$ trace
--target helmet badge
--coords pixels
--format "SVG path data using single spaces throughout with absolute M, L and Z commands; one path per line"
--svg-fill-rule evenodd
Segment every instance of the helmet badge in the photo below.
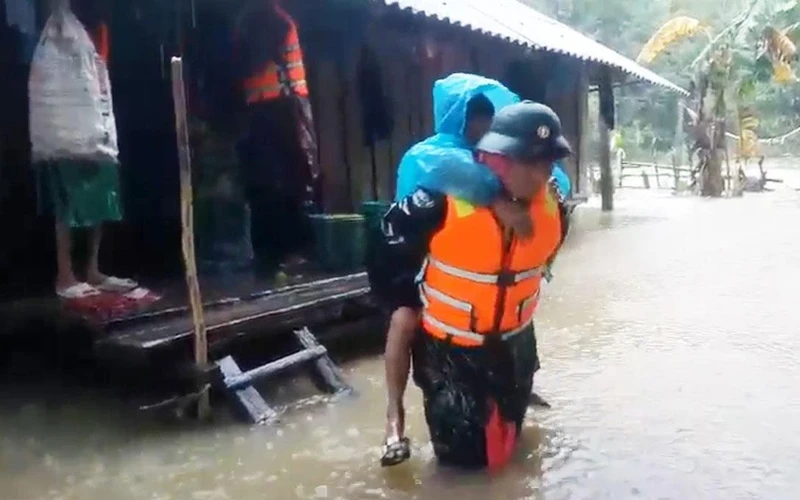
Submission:
M 540 139 L 547 139 L 550 135 L 550 131 L 549 127 L 545 125 L 541 125 L 537 130 L 537 134 Z

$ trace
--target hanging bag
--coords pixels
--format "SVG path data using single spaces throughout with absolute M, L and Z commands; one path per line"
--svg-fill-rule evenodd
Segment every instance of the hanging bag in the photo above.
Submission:
M 118 157 L 117 136 L 109 78 L 106 63 L 100 58 L 92 41 L 82 24 L 70 10 L 62 10 L 55 13 L 48 19 L 34 53 L 29 80 L 30 124 L 33 162 L 60 159 L 79 159 L 116 162 Z

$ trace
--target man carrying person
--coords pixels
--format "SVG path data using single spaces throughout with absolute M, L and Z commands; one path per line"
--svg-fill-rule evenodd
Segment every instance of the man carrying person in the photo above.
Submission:
M 500 181 L 491 170 L 475 161 L 473 147 L 488 129 L 496 110 L 519 101 L 518 97 L 497 81 L 471 74 L 457 73 L 435 82 L 433 91 L 436 134 L 413 146 L 404 156 L 399 164 L 396 202 L 414 193 L 420 187 L 458 197 L 480 206 L 491 206 L 497 216 L 523 236 L 530 236 L 531 228 L 526 212 L 499 195 L 501 188 Z M 413 282 L 419 262 L 413 258 L 409 266 L 400 266 L 406 274 L 393 277 L 410 283 L 410 287 L 394 287 L 383 294 L 379 289 L 386 280 L 380 278 L 372 280 L 378 296 L 392 314 L 386 345 L 385 357 L 388 400 L 385 449 L 381 462 L 384 466 L 395 465 L 404 461 L 410 456 L 409 442 L 404 436 L 404 417 L 403 398 L 410 369 L 411 343 L 420 320 L 419 313 L 421 306 Z M 396 269 L 384 269 L 379 264 L 395 261 L 402 262 L 406 255 L 392 255 L 392 250 L 372 249 L 370 254 L 380 261 L 371 267 L 374 272 L 394 274 Z
M 547 106 L 527 102 L 510 105 L 499 111 L 488 134 L 477 143 L 478 157 L 502 183 L 501 200 L 519 209 L 506 218 L 484 205 L 468 202 L 444 191 L 427 188 L 423 184 L 394 204 L 384 218 L 385 250 L 392 258 L 376 259 L 367 264 L 371 283 L 377 295 L 395 308 L 387 344 L 387 383 L 390 395 L 389 425 L 393 403 L 400 409 L 396 434 L 389 429 L 382 464 L 393 465 L 409 458 L 408 440 L 402 436 L 402 392 L 397 397 L 396 388 L 404 389 L 408 373 L 408 345 L 414 343 L 414 379 L 425 395 L 426 416 L 437 456 L 445 463 L 473 467 L 499 464 L 507 460 L 530 399 L 533 373 L 539 368 L 532 322 L 542 278 L 566 232 L 566 215 L 550 184 L 553 163 L 571 154 L 557 117 Z M 407 333 L 409 323 L 416 324 L 418 307 L 422 308 L 422 329 L 417 335 Z M 421 267 L 419 292 L 412 277 Z M 520 223 L 518 214 L 522 213 L 526 224 Z

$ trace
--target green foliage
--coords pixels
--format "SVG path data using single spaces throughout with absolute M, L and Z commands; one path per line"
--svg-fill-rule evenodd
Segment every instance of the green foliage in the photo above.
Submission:
M 727 70 L 722 64 L 712 68 L 711 86 L 721 88 L 726 81 L 728 91 L 741 102 L 751 103 L 760 120 L 758 136 L 767 137 L 784 133 L 800 125 L 800 84 L 776 85 L 773 80 L 773 66 L 762 45 L 764 27 L 771 26 L 787 31 L 787 35 L 800 46 L 800 0 L 737 0 L 654 0 L 649 2 L 633 0 L 522 0 L 534 7 L 591 36 L 633 59 L 651 35 L 670 18 L 680 15 L 693 17 L 708 25 L 714 35 L 725 33 L 715 45 L 729 47 L 730 64 Z M 659 88 L 647 85 L 622 87 L 617 94 L 619 124 L 628 150 L 641 149 L 663 152 L 672 148 L 675 131 L 676 96 Z M 697 70 L 689 68 L 708 43 L 707 39 L 697 37 L 674 45 L 654 61 L 650 69 L 687 89 Z M 734 123 L 735 109 L 728 109 L 730 123 Z M 753 9 L 748 16 L 738 17 L 752 5 Z M 723 107 L 725 102 L 716 102 L 717 107 Z M 726 31 L 735 21 L 740 21 L 731 29 Z

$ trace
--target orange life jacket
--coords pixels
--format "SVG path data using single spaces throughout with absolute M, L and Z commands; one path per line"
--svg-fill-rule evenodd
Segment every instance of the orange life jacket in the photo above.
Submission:
M 105 23 L 101 23 L 96 29 L 92 38 L 96 48 L 99 57 L 107 64 L 109 60 L 110 52 L 110 40 L 108 27 Z
M 294 21 L 282 8 L 275 4 L 275 12 L 288 23 L 289 29 L 282 48 L 284 61 L 283 68 L 286 72 L 286 77 L 289 89 L 286 89 L 280 73 L 281 68 L 273 61 L 269 62 L 265 69 L 245 80 L 244 87 L 248 104 L 274 99 L 282 95 L 284 91 L 290 90 L 298 96 L 307 97 L 309 96 L 304 65 L 297 27 Z
M 549 257 L 556 251 L 561 239 L 561 221 L 557 203 L 548 189 L 543 189 L 535 198 L 529 208 L 535 231 L 534 236 L 526 241 L 511 236 L 510 242 L 490 209 L 472 206 L 449 197 L 445 223 L 432 239 L 428 256 L 420 272 L 420 295 L 423 305 L 422 325 L 425 331 L 436 338 L 449 340 L 454 345 L 469 347 L 482 345 L 488 335 L 500 335 L 503 340 L 523 331 L 531 324 L 538 301 L 542 276 Z

